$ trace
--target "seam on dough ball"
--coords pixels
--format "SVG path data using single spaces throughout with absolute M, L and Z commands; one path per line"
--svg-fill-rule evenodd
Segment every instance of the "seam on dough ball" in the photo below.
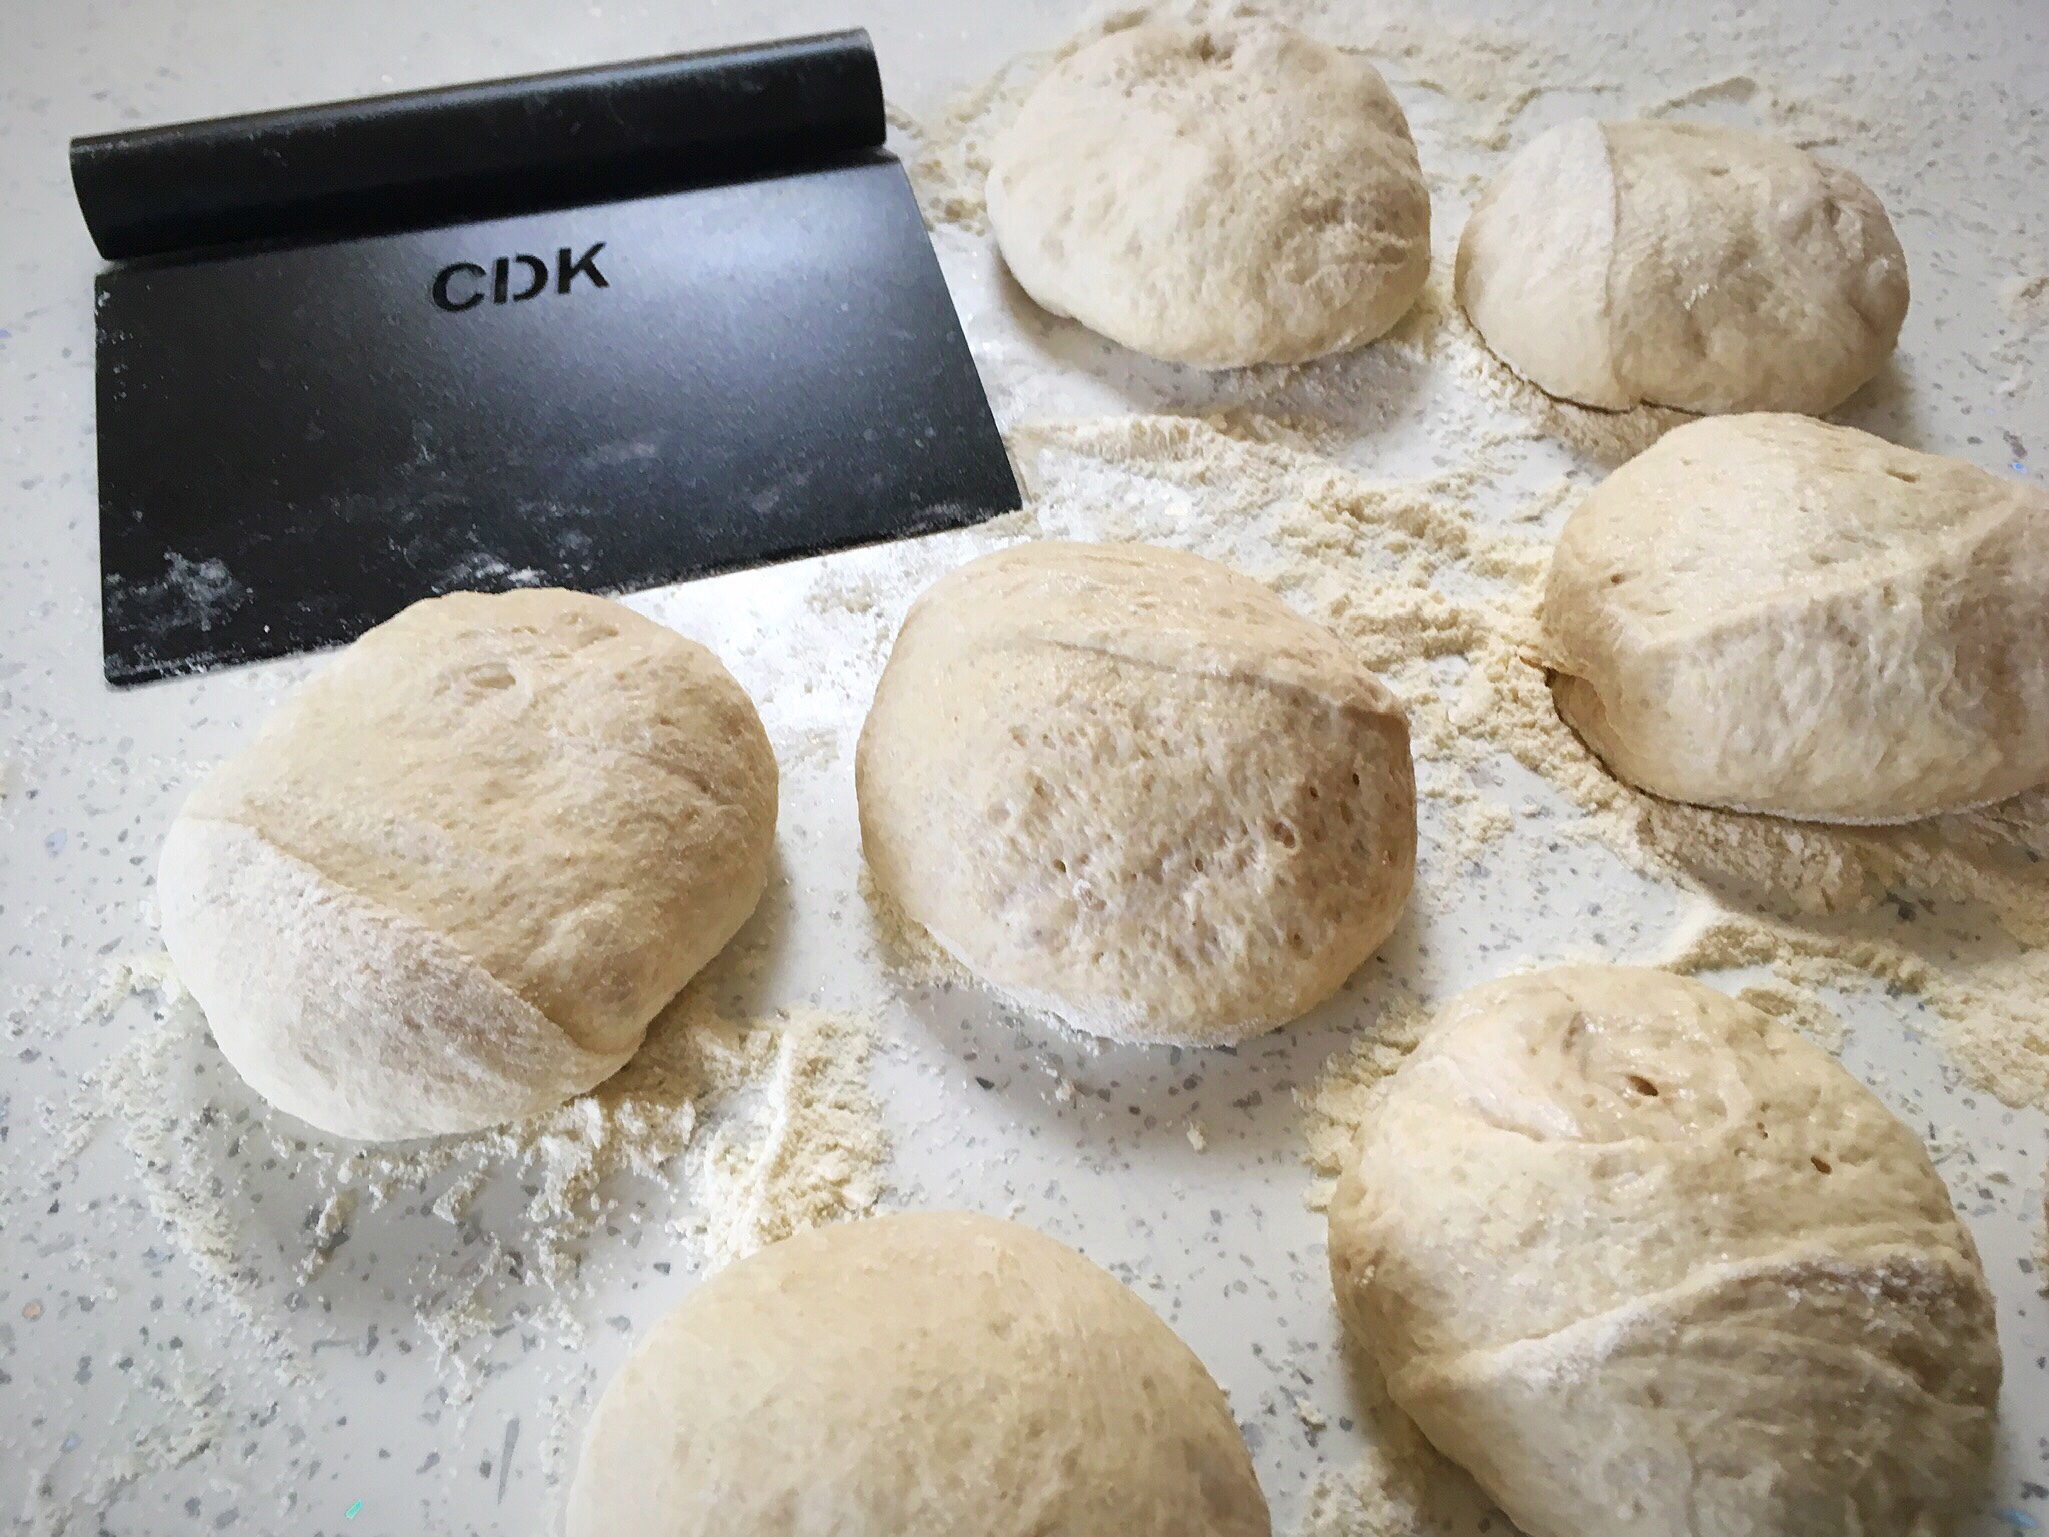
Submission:
M 180 816 L 167 836 L 160 882 L 165 943 L 230 1063 L 268 1102 L 327 1132 L 370 1141 L 475 1131 L 557 1105 L 609 1077 L 633 1055 L 589 1052 L 444 936 L 341 885 L 237 822 Z

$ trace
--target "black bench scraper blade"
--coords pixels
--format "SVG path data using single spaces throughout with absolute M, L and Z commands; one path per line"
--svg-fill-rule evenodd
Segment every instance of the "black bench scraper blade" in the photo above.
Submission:
M 114 266 L 97 279 L 102 608 L 106 677 L 120 684 L 342 643 L 426 594 L 547 583 L 614 592 L 975 522 L 1019 505 L 1019 493 L 903 170 L 886 152 L 880 81 L 864 34 L 850 34 L 75 141 L 72 174 L 89 227 Z

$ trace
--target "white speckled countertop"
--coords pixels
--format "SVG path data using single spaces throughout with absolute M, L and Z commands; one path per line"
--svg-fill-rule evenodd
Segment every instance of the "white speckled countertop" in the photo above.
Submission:
M 312 663 L 292 661 L 116 693 L 100 681 L 96 589 L 90 245 L 70 195 L 63 150 L 72 134 L 854 25 L 872 29 L 892 102 L 916 115 L 1077 25 L 1063 5 L 765 0 L 757 5 L 366 0 L 0 0 L 0 871 L 0 1017 L 9 1067 L 0 1096 L 0 1521 L 21 1532 L 344 1534 L 550 1533 L 587 1400 L 641 1330 L 693 1285 L 694 1252 L 657 1222 L 615 1222 L 589 1245 L 581 1346 L 510 1307 L 471 1396 L 451 1395 L 411 1300 L 456 1285 L 489 1255 L 494 1202 L 458 1229 L 398 1204 L 362 1219 L 306 1285 L 250 1261 L 249 1322 L 200 1280 L 151 1207 L 116 1126 L 68 1150 L 65 1133 L 96 1095 L 90 1079 L 151 1017 L 140 1000 L 94 1018 L 86 1006 L 111 960 L 147 951 L 155 851 L 182 794 Z M 900 988 L 878 971 L 857 882 L 850 741 L 912 572 L 934 573 L 976 546 L 948 535 L 910 550 L 865 553 L 646 594 L 635 605 L 718 647 L 763 706 L 785 765 L 780 870 L 752 932 L 770 959 L 748 988 L 754 1008 L 808 1002 L 874 1014 L 886 1044 L 876 1072 L 895 1142 L 894 1203 L 975 1206 L 1044 1227 L 1134 1282 L 1229 1388 L 1284 1533 L 1318 1474 L 1357 1463 L 1356 1431 L 1293 1098 L 1397 980 L 1431 998 L 1529 960 L 1652 955 L 1677 922 L 1674 894 L 1541 814 L 1468 863 L 1428 807 L 1418 902 L 1383 954 L 1311 1020 L 1231 1054 L 1087 1049 L 960 990 Z M 1898 363 L 1838 416 L 1910 444 L 2034 478 L 2049 472 L 2049 340 L 2000 296 L 2049 265 L 2049 9 L 2039 0 L 1793 0 L 1776 7 L 1456 0 L 1419 27 L 1461 16 L 1549 44 L 1548 88 L 1504 120 L 1511 143 L 1564 116 L 1686 98 L 1687 113 L 1766 126 L 1837 124 L 1829 150 L 1877 186 L 1908 250 L 1915 293 Z M 1344 426 L 1352 462 L 1392 477 L 1458 464 L 1474 414 L 1457 377 L 1388 359 L 1314 369 L 1283 385 L 1144 364 L 1030 310 L 999 278 L 985 240 L 949 228 L 936 240 L 1000 418 L 1303 403 Z M 1844 1059 L 1932 1141 L 1998 1290 L 2007 1373 L 1998 1482 L 1973 1534 L 2030 1531 L 2049 1520 L 2049 1316 L 2033 1273 L 2049 1122 L 1970 1089 L 1899 1001 L 1868 990 L 1838 1001 L 1852 1032 Z M 320 1204 L 260 1132 L 268 1114 L 207 1047 L 178 1055 L 158 1088 L 167 1106 L 209 1108 L 199 1177 L 245 1195 L 247 1252 L 288 1248 Z M 1463 218 L 1465 175 L 1501 157 L 1447 133 L 1453 92 L 1422 57 L 1384 62 L 1435 172 L 1440 256 Z M 1931 953 L 1970 952 L 1986 925 L 1971 912 L 1923 912 Z M 876 611 L 816 605 L 821 586 L 860 572 L 882 578 Z M 274 1330 L 305 1368 L 281 1375 L 254 1339 Z M 670 1199 L 651 1184 L 618 1192 L 628 1212 Z M 1502 768 L 1504 793 L 1542 796 L 1535 781 Z M 1854 100 L 1857 129 L 1828 114 Z

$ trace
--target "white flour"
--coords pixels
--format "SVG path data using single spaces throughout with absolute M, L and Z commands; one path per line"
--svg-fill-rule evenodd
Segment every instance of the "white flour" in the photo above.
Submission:
M 264 1110 L 234 1144 L 263 1140 L 289 1186 L 317 1192 L 305 1221 L 281 1243 L 250 1223 L 247 1173 L 222 1141 L 222 1096 L 244 1097 L 160 951 L 112 961 L 90 1007 L 106 1013 L 132 992 L 158 994 L 157 1020 L 101 1070 L 63 1145 L 71 1158 L 108 1122 L 128 1146 L 148 1201 L 186 1258 L 288 1380 L 304 1380 L 309 1362 L 288 1336 L 290 1313 L 369 1215 L 401 1205 L 471 1237 L 458 1264 L 419 1278 L 411 1305 L 417 1328 L 442 1358 L 458 1398 L 476 1382 L 468 1348 L 514 1318 L 573 1342 L 585 1327 L 574 1305 L 589 1289 L 580 1272 L 590 1240 L 607 1226 L 646 1220 L 616 1197 L 621 1180 L 652 1181 L 670 1205 L 694 1205 L 694 1216 L 668 1218 L 670 1229 L 698 1234 L 714 1267 L 796 1231 L 876 1209 L 889 1149 L 867 1081 L 874 1027 L 863 1017 L 804 1008 L 738 1020 L 715 1006 L 719 967 L 666 1010 L 629 1066 L 592 1092 L 519 1124 L 423 1143 L 374 1146 L 330 1142 Z M 490 1230 L 479 1226 L 472 1207 L 491 1193 L 517 1192 L 517 1201 Z M 743 955 L 722 961 L 728 972 L 747 966 Z
M 128 1392 L 120 1415 L 124 1424 L 144 1423 L 144 1427 L 121 1453 L 90 1465 L 81 1483 L 64 1486 L 57 1466 L 36 1473 L 19 1510 L 17 1531 L 29 1537 L 59 1537 L 84 1530 L 73 1518 L 81 1511 L 104 1511 L 149 1475 L 181 1466 L 217 1449 L 232 1429 L 216 1385 L 176 1370 L 167 1377 L 142 1376 Z

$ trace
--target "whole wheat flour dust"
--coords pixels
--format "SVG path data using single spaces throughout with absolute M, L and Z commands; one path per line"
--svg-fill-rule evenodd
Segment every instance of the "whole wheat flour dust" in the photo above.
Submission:
M 1332 1058 L 1310 1088 L 1296 1095 L 1303 1114 L 1306 1159 L 1314 1177 L 1303 1198 L 1310 1211 L 1327 1212 L 1335 1186 L 1362 1127 L 1371 1119 L 1386 1080 L 1419 1044 L 1430 1019 L 1430 1010 L 1410 994 L 1394 998 L 1349 1045 Z
M 1490 1507 L 1465 1474 L 1435 1451 L 1414 1424 L 1389 1399 L 1378 1368 L 1355 1343 L 1347 1342 L 1345 1356 L 1366 1448 L 1357 1466 L 1344 1473 L 1326 1469 L 1313 1486 L 1294 1530 L 1295 1537 L 1420 1537 L 1469 1527 L 1456 1516 L 1476 1517 Z
M 701 1161 L 703 1206 L 698 1229 L 711 1265 L 716 1269 L 803 1230 L 872 1213 L 879 1204 L 888 1149 L 868 1075 L 874 1035 L 864 1019 L 811 1009 L 784 1010 L 778 1022 L 773 1063 L 762 1084 L 751 1116 L 730 1121 L 716 1130 Z

